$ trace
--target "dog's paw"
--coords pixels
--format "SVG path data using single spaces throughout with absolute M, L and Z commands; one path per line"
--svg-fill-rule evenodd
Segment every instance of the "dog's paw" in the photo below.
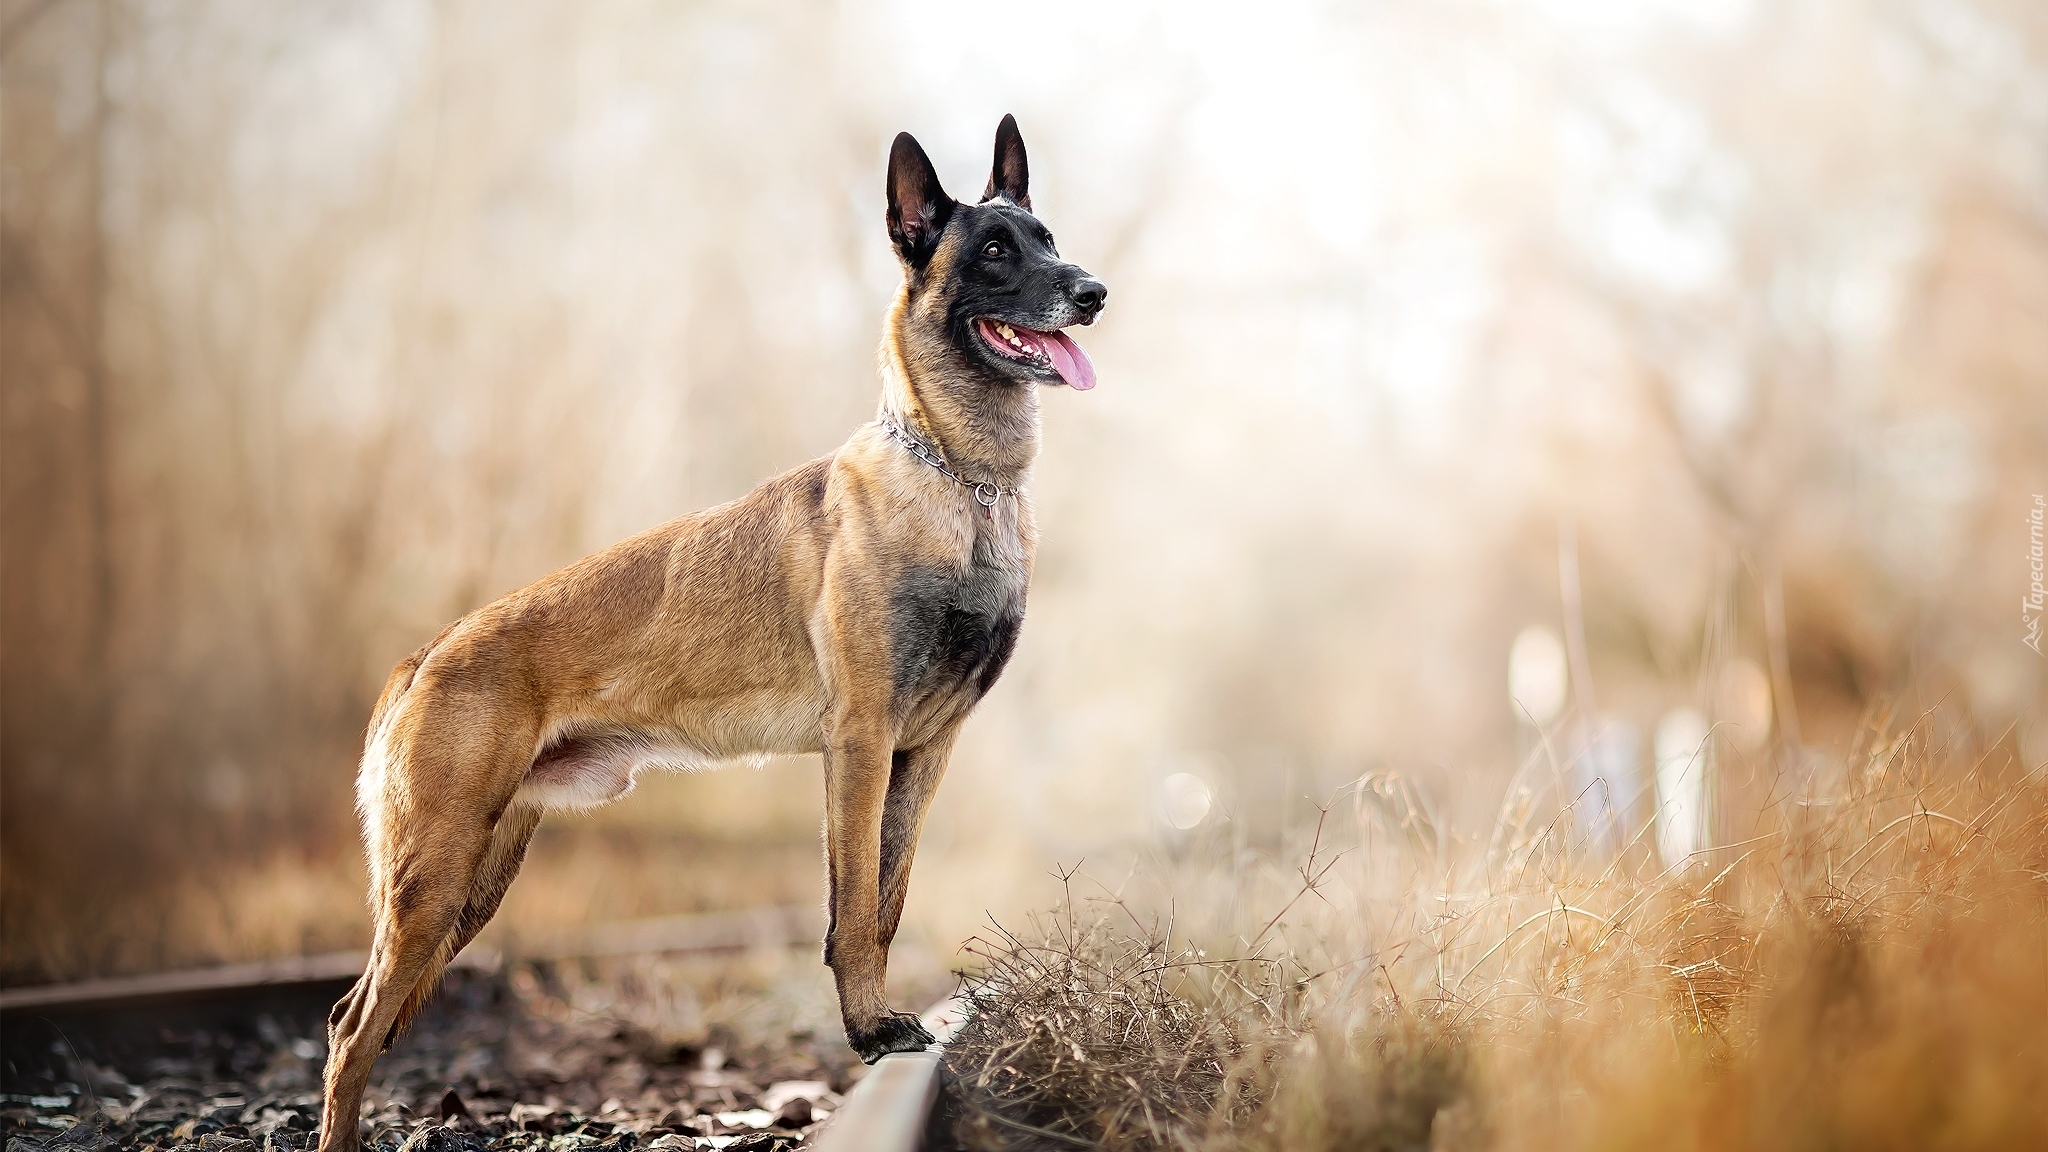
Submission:
M 936 1040 L 922 1025 L 917 1016 L 906 1013 L 892 1013 L 882 1017 L 871 1026 L 864 1029 L 849 1027 L 847 1031 L 849 1044 L 865 1064 L 873 1064 L 883 1056 L 893 1053 L 923 1051 Z

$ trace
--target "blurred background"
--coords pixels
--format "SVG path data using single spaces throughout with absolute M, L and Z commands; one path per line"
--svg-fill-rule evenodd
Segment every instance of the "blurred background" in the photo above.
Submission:
M 455 617 L 586 553 L 832 450 L 875 409 L 878 324 L 900 277 L 881 225 L 887 141 L 913 131 L 957 197 L 979 196 L 999 116 L 1017 114 L 1031 153 L 1034 202 L 1071 257 L 1113 288 L 1104 322 L 1082 334 L 1103 386 L 1046 395 L 1046 449 L 1032 487 L 1044 537 L 1021 649 L 966 731 L 920 850 L 905 935 L 942 966 L 979 922 L 1044 904 L 1056 862 L 1107 874 L 1206 837 L 1255 854 L 1354 780 L 1399 778 L 1448 835 L 1478 835 L 1535 759 L 1617 845 L 1651 842 L 1666 861 L 1739 839 L 1760 810 L 1825 780 L 1872 709 L 1936 715 L 1943 731 L 2048 761 L 2048 664 L 2039 653 L 2039 513 L 2048 485 L 2048 10 L 2029 0 L 1392 0 L 1355 4 L 606 3 L 5 1 L 0 4 L 0 349 L 5 364 L 0 614 L 0 981 L 15 984 L 361 946 L 368 940 L 351 791 L 365 720 L 389 667 Z M 647 779 L 620 805 L 547 823 L 495 933 L 821 899 L 817 762 Z

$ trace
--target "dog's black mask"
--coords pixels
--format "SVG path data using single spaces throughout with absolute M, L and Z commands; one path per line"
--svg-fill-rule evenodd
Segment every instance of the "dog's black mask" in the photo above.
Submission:
M 945 193 L 925 152 L 907 132 L 896 137 L 888 166 L 888 232 L 905 266 L 912 300 L 941 306 L 945 327 L 954 348 L 1001 382 L 1065 383 L 1079 389 L 1093 388 L 1096 376 L 1087 356 L 1060 329 L 1092 323 L 1105 304 L 1108 289 L 1084 270 L 1061 259 L 1049 230 L 1031 213 L 1025 148 L 1013 117 L 1006 115 L 997 129 L 993 170 L 980 204 L 960 204 Z

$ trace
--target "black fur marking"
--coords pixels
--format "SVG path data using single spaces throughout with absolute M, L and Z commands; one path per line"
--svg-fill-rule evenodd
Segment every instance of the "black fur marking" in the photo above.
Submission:
M 897 867 L 905 847 L 912 843 L 914 813 L 907 809 L 901 800 L 908 783 L 910 752 L 904 749 L 897 749 L 892 753 L 890 779 L 884 807 L 879 876 L 883 884 L 884 898 L 892 871 Z
M 881 1056 L 893 1053 L 923 1051 L 935 1040 L 916 1016 L 904 1013 L 892 1013 L 881 1018 L 870 1028 L 856 1028 L 849 1023 L 847 1030 L 849 1044 L 866 1064 L 874 1064 Z
M 388 914 L 395 920 L 403 921 L 411 919 L 416 913 L 429 906 L 437 886 L 432 879 L 412 873 L 399 875 L 392 887 Z
M 981 317 L 1042 331 L 1092 323 L 1100 306 L 1084 307 L 1079 300 L 1091 298 L 1083 286 L 1100 284 L 1084 270 L 1059 258 L 1051 233 L 1027 210 L 1003 201 L 958 206 L 947 228 L 961 233 L 962 255 L 954 264 L 946 321 L 952 342 L 976 363 L 1003 381 L 1059 382 L 1054 369 L 1007 357 L 987 347 L 975 327 Z
M 888 873 L 893 846 L 902 842 L 911 830 L 906 821 L 908 814 L 893 802 L 905 785 L 909 767 L 910 750 L 898 748 L 892 752 L 890 776 L 883 816 L 882 856 L 881 871 L 885 879 Z
M 884 824 L 882 842 L 881 876 L 886 880 L 892 865 L 892 857 L 900 844 L 907 842 L 913 829 L 910 825 L 911 813 L 900 804 L 899 799 L 908 785 L 910 750 L 898 749 L 892 753 L 890 777 L 883 815 Z
M 913 273 L 920 273 L 929 262 L 958 205 L 943 189 L 933 165 L 917 141 L 908 132 L 897 135 L 891 149 L 886 185 L 887 205 L 885 217 L 888 233 L 903 260 Z
M 1000 195 L 1026 209 L 1031 207 L 1028 189 L 1028 161 L 1021 135 L 1013 115 L 1006 114 L 998 126 L 991 174 L 982 198 L 985 202 Z
M 1022 618 L 1021 614 L 998 617 L 990 638 L 989 655 L 981 667 L 981 676 L 975 692 L 977 698 L 984 695 L 992 688 L 1013 654 L 1021 629 Z
M 1021 590 L 1014 591 L 1001 570 L 978 563 L 963 571 L 928 568 L 911 569 L 893 596 L 889 615 L 893 654 L 893 687 L 902 708 L 923 696 L 961 685 L 972 685 L 976 699 L 993 686 L 1014 649 L 1023 613 Z

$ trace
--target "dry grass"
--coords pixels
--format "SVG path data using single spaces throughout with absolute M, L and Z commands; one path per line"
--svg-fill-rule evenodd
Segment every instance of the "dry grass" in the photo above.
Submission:
M 1503 1148 L 2016 1148 L 2048 1145 L 2048 782 L 2004 753 L 1942 742 L 1931 719 L 1898 732 L 1871 728 L 1832 794 L 1775 799 L 1745 839 L 1670 870 L 1641 843 L 1603 854 L 1539 788 L 1515 788 L 1494 829 L 1468 840 L 1444 832 L 1395 780 L 1371 780 L 1320 816 L 1289 872 L 1238 853 L 1196 851 L 1095 900 L 1076 893 L 1029 932 L 986 937 L 976 1020 L 949 1056 L 967 1102 L 956 1129 L 968 1148 L 1290 1149 Z

